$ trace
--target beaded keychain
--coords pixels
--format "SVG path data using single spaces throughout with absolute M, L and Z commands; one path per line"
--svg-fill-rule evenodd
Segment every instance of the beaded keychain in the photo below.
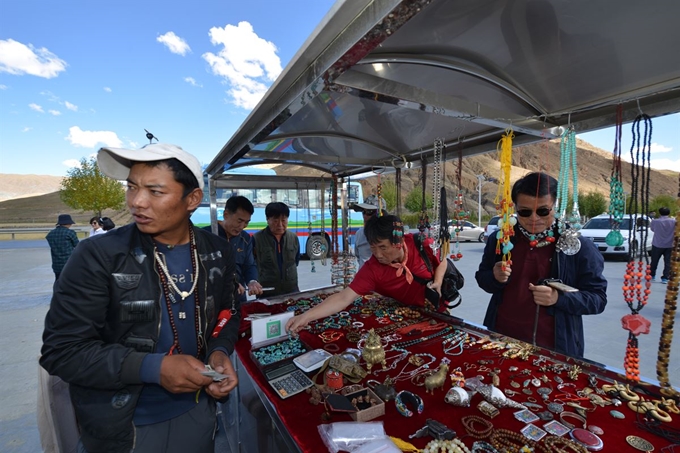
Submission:
M 651 322 L 640 315 L 639 311 L 646 305 L 651 291 L 651 271 L 645 247 L 647 240 L 647 229 L 644 227 L 638 242 L 636 233 L 639 221 L 646 221 L 637 213 L 640 211 L 646 213 L 649 207 L 649 178 L 651 169 L 650 162 L 652 127 L 651 118 L 643 113 L 635 118 L 632 127 L 631 163 L 631 197 L 629 205 L 631 216 L 628 241 L 630 258 L 625 271 L 623 289 L 624 300 L 632 312 L 622 318 L 622 327 L 629 331 L 624 366 L 627 378 L 638 383 L 640 379 L 639 364 L 638 335 L 649 333 Z M 640 136 L 640 122 L 644 122 L 644 137 Z
M 581 227 L 580 221 L 580 215 L 578 203 L 578 179 L 576 155 L 576 135 L 573 127 L 569 127 L 561 136 L 560 149 L 561 153 L 560 158 L 560 169 L 558 181 L 558 197 L 556 201 L 555 217 L 557 218 L 559 237 L 556 244 L 557 249 L 567 255 L 576 255 L 580 250 L 581 244 L 578 238 L 578 231 Z M 568 209 L 569 193 L 570 171 L 572 174 L 572 194 L 573 203 L 571 213 L 567 215 Z
M 513 245 L 510 239 L 514 234 L 514 227 L 518 220 L 512 215 L 514 212 L 514 205 L 511 199 L 511 183 L 510 179 L 512 163 L 512 141 L 514 134 L 511 129 L 507 129 L 498 144 L 501 167 L 501 171 L 498 190 L 495 200 L 496 208 L 499 216 L 497 236 L 496 254 L 503 254 L 502 263 L 502 270 L 506 271 L 506 266 L 512 266 L 511 253 Z
M 624 238 L 620 231 L 620 225 L 623 219 L 625 208 L 625 196 L 623 184 L 621 165 L 621 146 L 622 124 L 623 109 L 621 104 L 619 104 L 616 111 L 616 128 L 615 143 L 613 153 L 613 161 L 610 182 L 610 200 L 608 212 L 610 216 L 611 231 L 607 235 L 605 239 L 606 244 L 613 247 L 621 246 L 624 242 Z

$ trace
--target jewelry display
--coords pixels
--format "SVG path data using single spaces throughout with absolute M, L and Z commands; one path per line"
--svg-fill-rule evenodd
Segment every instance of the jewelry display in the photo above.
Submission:
M 426 388 L 426 393 L 430 393 L 434 394 L 434 389 L 443 387 L 446 381 L 447 374 L 449 369 L 448 364 L 442 363 L 434 373 L 426 377 L 424 384 Z
M 495 449 L 492 445 L 486 442 L 482 441 L 475 441 L 473 444 L 472 448 L 471 453 L 499 453 L 499 451 Z
M 521 434 L 505 429 L 495 429 L 491 435 L 490 442 L 497 450 L 510 453 L 529 451 L 546 451 L 543 446 L 528 438 Z M 526 450 L 527 447 L 531 450 Z
M 480 411 L 481 412 L 490 418 L 495 418 L 500 413 L 498 409 L 492 404 L 486 401 L 480 401 L 482 402 L 478 403 L 477 407 Z
M 576 138 L 575 130 L 570 125 L 561 136 L 560 147 L 561 154 L 560 161 L 560 171 L 558 179 L 558 196 L 556 203 L 555 216 L 557 220 L 558 231 L 560 236 L 556 244 L 557 249 L 566 255 L 575 255 L 580 251 L 581 245 L 578 236 L 578 231 L 581 227 L 580 223 L 581 219 L 579 211 L 578 198 L 578 184 Z M 573 206 L 570 213 L 568 214 L 569 183 L 571 178 Z M 569 177 L 571 172 L 573 178 Z
M 562 423 L 569 428 L 574 429 L 575 425 L 565 420 L 565 418 L 574 419 L 578 421 L 582 426 L 584 430 L 587 425 L 586 419 L 583 417 L 573 412 L 562 411 L 559 416 Z
M 461 418 L 461 422 L 468 435 L 469 435 L 477 439 L 484 439 L 489 437 L 494 429 L 494 425 L 489 421 L 481 417 L 473 415 L 469 415 Z M 481 429 L 477 429 L 474 425 L 481 426 Z
M 642 438 L 632 435 L 626 437 L 627 443 L 636 449 L 641 451 L 648 452 L 653 451 L 654 447 L 650 442 Z
M 395 404 L 398 412 L 405 417 L 411 417 L 414 412 L 406 405 L 411 403 L 411 407 L 419 414 L 423 414 L 422 413 L 424 409 L 424 404 L 422 398 L 416 394 L 409 391 L 400 391 L 397 395 L 395 399 Z
M 386 402 L 390 401 L 396 398 L 397 393 L 394 386 L 394 382 L 388 376 L 382 384 L 375 380 L 371 380 L 367 381 L 367 386 L 381 399 Z
M 506 397 L 504 393 L 498 388 L 492 385 L 484 384 L 476 378 L 466 380 L 466 386 L 471 390 L 480 393 L 486 401 L 497 407 L 507 407 L 519 409 L 528 409 L 525 405 L 516 402 Z

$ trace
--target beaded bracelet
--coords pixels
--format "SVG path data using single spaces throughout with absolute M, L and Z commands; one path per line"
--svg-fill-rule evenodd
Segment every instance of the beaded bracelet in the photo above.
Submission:
M 423 450 L 420 451 L 423 453 L 471 453 L 470 451 L 460 439 L 455 438 L 451 440 L 438 440 L 436 439 L 429 442 Z
M 486 442 L 482 441 L 475 441 L 473 444 L 472 448 L 471 453 L 499 453 L 499 451 L 490 444 Z
M 522 435 L 506 429 L 495 429 L 491 436 L 490 443 L 498 450 L 510 453 L 518 452 L 523 452 L 525 447 L 529 447 L 534 452 L 539 451 L 548 452 L 548 450 L 542 445 Z
M 483 439 L 489 437 L 494 429 L 494 425 L 489 421 L 478 416 L 472 415 L 461 417 L 461 421 L 467 433 L 471 436 L 478 439 Z M 483 425 L 483 429 L 479 430 L 475 429 L 473 425 L 476 423 Z
M 562 437 L 556 436 L 548 436 L 542 441 L 545 445 L 551 452 L 560 453 L 568 453 L 568 449 L 575 453 L 589 453 L 586 447 L 577 443 L 573 441 Z

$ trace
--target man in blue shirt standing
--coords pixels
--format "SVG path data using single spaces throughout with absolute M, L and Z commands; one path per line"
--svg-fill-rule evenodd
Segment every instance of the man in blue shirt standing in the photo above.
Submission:
M 246 292 L 250 295 L 262 295 L 262 287 L 258 281 L 258 272 L 253 253 L 253 238 L 243 230 L 248 226 L 255 208 L 248 199 L 242 196 L 232 196 L 226 202 L 222 221 L 218 223 L 218 233 L 220 237 L 228 240 L 233 249 L 239 281 L 240 302 L 246 302 L 247 297 Z M 210 231 L 212 227 L 208 226 L 204 228 Z
M 650 227 L 654 234 L 652 243 L 651 260 L 651 273 L 652 281 L 656 281 L 656 272 L 661 256 L 664 256 L 664 268 L 661 279 L 661 283 L 667 283 L 670 275 L 670 261 L 673 244 L 674 232 L 676 223 L 675 219 L 670 217 L 670 209 L 666 207 L 659 208 L 660 218 L 652 219 Z

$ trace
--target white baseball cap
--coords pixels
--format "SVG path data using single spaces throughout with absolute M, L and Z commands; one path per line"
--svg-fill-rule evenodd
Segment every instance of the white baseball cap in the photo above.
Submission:
M 146 145 L 140 149 L 133 150 L 127 149 L 102 147 L 99 151 L 97 157 L 98 165 L 102 173 L 116 180 L 126 180 L 129 175 L 130 169 L 134 162 L 151 162 L 174 158 L 183 163 L 193 174 L 196 178 L 200 189 L 204 188 L 203 174 L 200 163 L 196 157 L 188 153 L 178 146 L 170 144 L 160 143 L 156 143 Z

